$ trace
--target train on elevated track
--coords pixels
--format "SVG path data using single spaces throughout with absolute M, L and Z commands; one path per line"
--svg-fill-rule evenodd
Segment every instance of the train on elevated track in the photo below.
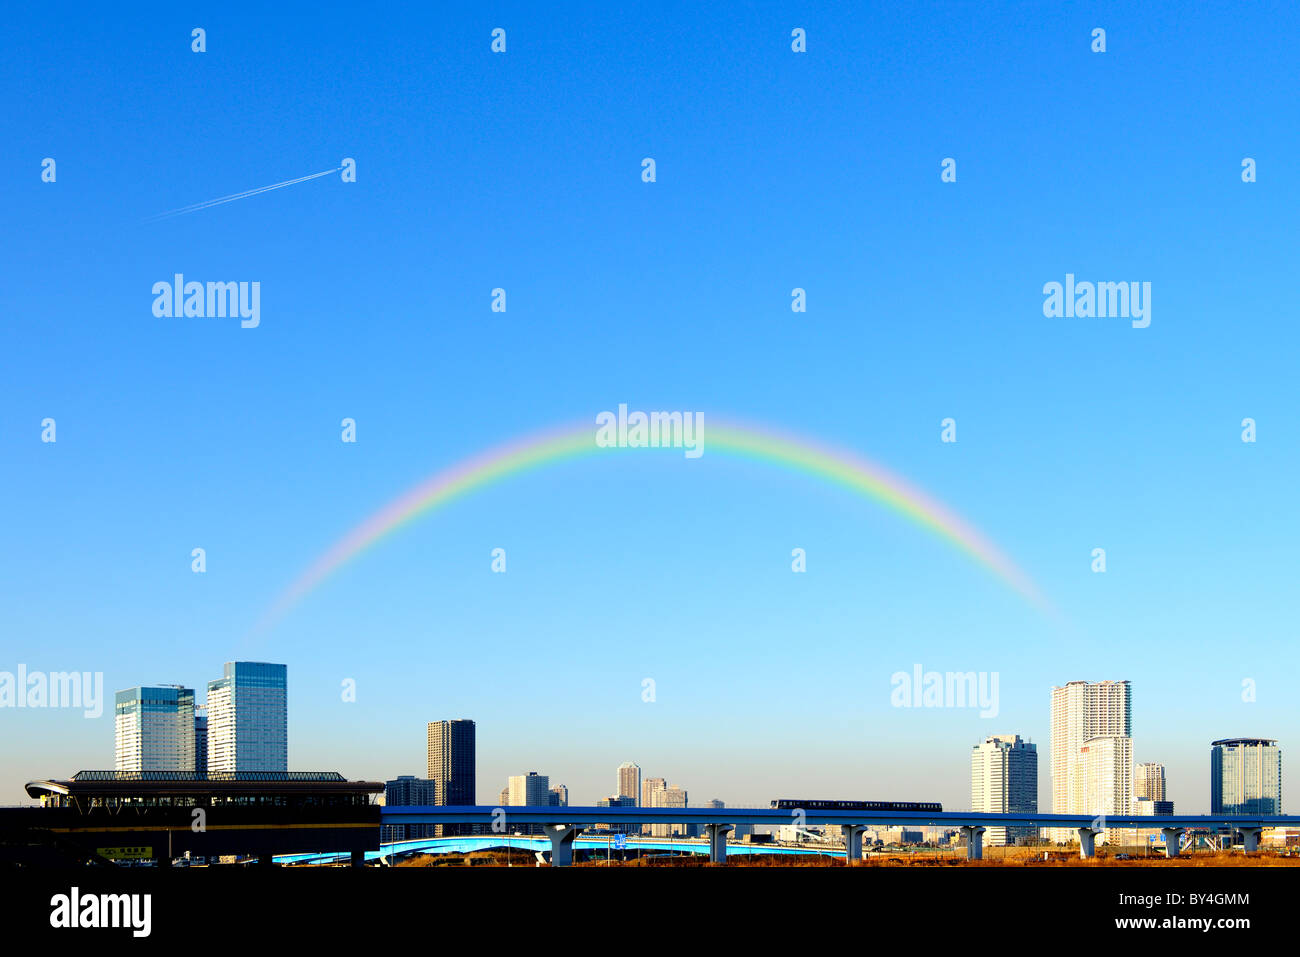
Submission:
M 817 800 L 773 799 L 770 805 L 772 809 L 815 811 L 867 811 L 942 812 L 942 804 L 937 802 L 862 801 L 854 800 Z

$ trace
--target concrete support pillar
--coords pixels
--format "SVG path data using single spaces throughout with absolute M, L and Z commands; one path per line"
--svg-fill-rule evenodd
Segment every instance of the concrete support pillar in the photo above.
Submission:
M 862 859 L 863 855 L 863 847 L 862 842 L 863 834 L 868 828 L 864 825 L 856 825 L 846 824 L 841 826 L 841 832 L 844 838 L 846 853 L 846 863 L 851 864 Z
M 709 823 L 704 825 L 710 848 L 709 854 L 711 863 L 720 864 L 726 864 L 726 839 L 728 834 L 734 830 L 734 825 Z
M 352 850 L 350 858 L 351 866 L 357 868 L 365 867 L 365 850 Z
M 581 827 L 559 824 L 545 824 L 542 829 L 551 842 L 551 866 L 562 867 L 571 865 L 573 858 L 573 842 L 575 837 L 583 831 Z
M 966 842 L 968 860 L 982 860 L 982 838 L 986 829 L 981 826 L 971 826 L 967 825 L 960 828 L 962 834 Z
M 1165 847 L 1166 857 L 1171 858 L 1179 857 L 1179 845 L 1184 828 L 1174 827 L 1165 827 L 1161 829 Z
M 1262 827 L 1241 827 L 1237 829 L 1242 833 L 1243 839 L 1243 848 L 1246 853 L 1256 852 L 1259 848 Z
M 1095 857 L 1095 841 L 1097 830 L 1090 827 L 1081 827 L 1077 829 L 1080 846 L 1080 857 L 1084 859 Z

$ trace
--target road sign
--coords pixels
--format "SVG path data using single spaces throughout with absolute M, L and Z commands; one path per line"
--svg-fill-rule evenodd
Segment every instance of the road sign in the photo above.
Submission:
M 614 847 L 617 849 L 626 849 L 627 845 L 627 834 L 619 834 L 615 836 Z
M 123 847 L 97 848 L 97 852 L 100 856 L 110 860 L 134 860 L 153 859 L 153 848 L 148 846 L 136 846 L 134 847 Z

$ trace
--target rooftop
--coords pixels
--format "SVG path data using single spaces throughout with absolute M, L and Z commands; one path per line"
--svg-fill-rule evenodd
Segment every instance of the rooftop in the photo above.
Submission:
M 1270 746 L 1276 744 L 1276 739 L 1240 737 L 1242 738 L 1234 738 L 1222 739 L 1211 742 L 1211 746 L 1230 745 L 1263 745 Z
M 299 781 L 340 782 L 348 780 L 339 772 L 291 771 L 245 771 L 223 772 L 171 771 L 148 770 L 144 771 L 82 770 L 73 775 L 71 780 L 79 782 L 273 782 Z

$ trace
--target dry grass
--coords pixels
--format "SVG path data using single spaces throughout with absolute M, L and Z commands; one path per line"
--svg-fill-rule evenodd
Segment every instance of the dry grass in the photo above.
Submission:
M 1200 850 L 1182 853 L 1178 858 L 1170 859 L 1154 854 L 1145 857 L 1141 851 L 1103 848 L 1099 849 L 1096 857 L 1086 860 L 1079 857 L 1077 849 L 1054 848 L 1048 850 L 1049 860 L 1042 860 L 1043 848 L 1006 848 L 1001 855 L 991 856 L 988 861 L 972 862 L 975 866 L 1013 866 L 1132 867 L 1289 867 L 1300 866 L 1300 855 L 1289 855 L 1271 850 L 1260 851 L 1247 855 L 1240 851 L 1216 851 Z M 1130 859 L 1124 860 L 1117 857 L 1121 853 L 1130 853 Z
M 537 862 L 533 851 L 521 849 L 513 849 L 508 852 L 504 849 L 495 850 L 475 851 L 467 854 L 457 853 L 434 855 L 421 854 L 398 862 L 396 866 L 403 867 L 513 866 L 533 867 Z
M 854 866 L 869 868 L 911 867 L 1288 867 L 1300 867 L 1300 854 L 1288 855 L 1267 849 L 1248 856 L 1239 851 L 1195 851 L 1171 860 L 1155 855 L 1145 857 L 1133 852 L 1130 860 L 1117 859 L 1116 854 L 1125 852 L 1103 847 L 1093 859 L 1081 859 L 1076 848 L 986 848 L 984 861 L 966 861 L 963 851 L 919 849 L 915 852 L 873 855 Z M 422 855 L 399 862 L 397 866 L 408 867 L 514 866 L 535 867 L 537 862 L 533 851 L 497 849 L 466 854 Z M 728 858 L 728 867 L 846 867 L 844 858 L 818 854 L 732 854 Z M 675 856 L 658 854 L 608 862 L 601 856 L 575 861 L 577 867 L 701 867 L 712 866 L 700 855 Z M 1043 860 L 1045 849 L 1049 859 Z

